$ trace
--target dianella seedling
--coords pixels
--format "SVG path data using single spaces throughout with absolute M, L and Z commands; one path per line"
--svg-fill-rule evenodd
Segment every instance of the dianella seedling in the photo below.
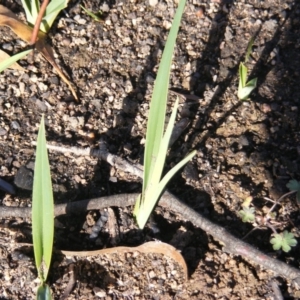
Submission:
M 176 100 L 168 125 L 164 134 L 165 119 L 167 106 L 167 98 L 171 65 L 173 53 L 181 19 L 185 5 L 186 0 L 181 0 L 177 9 L 170 32 L 169 33 L 158 71 L 150 104 L 149 116 L 147 126 L 144 161 L 144 166 L 142 194 L 138 198 L 134 210 L 134 215 L 138 225 L 142 229 L 145 225 L 167 183 L 179 169 L 183 167 L 197 152 L 193 151 L 177 164 L 161 179 L 163 168 L 164 166 L 170 139 L 174 125 L 178 106 L 178 99 Z
M 54 229 L 54 209 L 53 194 L 49 162 L 48 157 L 45 134 L 44 117 L 42 117 L 38 133 L 36 153 L 33 187 L 32 208 L 32 231 L 35 262 L 41 284 L 37 292 L 37 300 L 47 299 L 51 299 L 51 294 L 49 286 L 46 283 L 48 272 L 50 268 L 53 247 Z
M 254 78 L 248 81 L 248 69 L 245 64 L 248 62 L 251 53 L 254 40 L 252 37 L 248 45 L 245 57 L 245 61 L 240 63 L 239 68 L 239 79 L 238 94 L 238 98 L 241 100 L 247 100 L 251 92 L 256 88 L 257 82 L 257 78 Z

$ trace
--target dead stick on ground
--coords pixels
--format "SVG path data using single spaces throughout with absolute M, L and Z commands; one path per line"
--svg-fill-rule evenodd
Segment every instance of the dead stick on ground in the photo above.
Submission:
M 244 258 L 253 262 L 264 268 L 272 271 L 276 274 L 294 282 L 300 288 L 300 270 L 290 266 L 285 263 L 270 257 L 246 243 L 233 236 L 220 226 L 213 223 L 183 203 L 174 196 L 167 192 L 162 195 L 158 205 L 181 216 L 183 220 L 189 221 L 209 234 L 224 245 L 224 251 L 235 255 L 240 255 Z M 118 195 L 104 197 L 79 201 L 63 204 L 55 205 L 55 216 L 74 213 L 80 213 L 84 211 L 101 209 L 101 208 L 117 206 L 118 207 L 130 206 L 134 205 L 139 194 L 122 194 Z M 7 207 L 1 207 L 0 214 L 0 218 L 11 217 L 16 217 L 31 218 L 31 208 Z M 102 159 L 104 159 L 109 153 L 104 154 L 105 150 L 102 145 Z M 123 161 L 125 165 L 129 163 L 119 158 L 119 161 Z M 85 149 L 86 153 L 92 151 L 89 149 Z
M 248 244 L 234 237 L 223 228 L 213 223 L 180 201 L 174 196 L 166 192 L 161 198 L 158 205 L 181 216 L 183 220 L 189 221 L 206 232 L 211 235 L 217 240 L 224 244 L 224 251 L 235 255 L 239 255 L 254 262 L 260 266 L 272 271 L 277 275 L 293 281 L 300 286 L 300 270 L 292 267 L 278 260 L 271 258 Z M 104 197 L 73 202 L 65 204 L 61 204 L 55 205 L 55 216 L 58 216 L 66 214 L 78 214 L 90 210 L 96 210 L 108 207 L 118 207 L 133 206 L 139 194 L 122 194 L 118 195 Z M 31 208 L 7 207 L 1 207 L 0 214 L 0 218 L 11 217 L 31 218 Z

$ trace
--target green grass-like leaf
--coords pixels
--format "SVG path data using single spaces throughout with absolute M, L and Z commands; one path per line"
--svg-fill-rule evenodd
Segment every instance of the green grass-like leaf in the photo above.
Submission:
M 93 19 L 98 22 L 104 21 L 103 20 L 99 14 L 101 15 L 101 11 L 100 11 L 96 14 L 95 14 L 81 5 L 79 6 Z
M 143 228 L 149 217 L 158 199 L 170 178 L 190 159 L 196 154 L 196 150 L 192 152 L 167 173 L 161 181 L 162 173 L 167 153 L 168 147 L 176 116 L 178 105 L 178 99 L 177 99 L 164 135 L 165 118 L 167 105 L 167 99 L 170 71 L 173 53 L 181 19 L 185 5 L 186 0 L 181 0 L 177 9 L 170 32 L 169 33 L 165 47 L 160 64 L 151 99 L 147 128 L 144 161 L 144 171 L 142 195 L 138 197 L 135 207 L 134 212 L 138 226 Z
M 256 88 L 257 82 L 257 78 L 255 78 L 247 82 L 247 77 L 248 69 L 241 61 L 239 68 L 239 79 L 238 94 L 238 98 L 241 100 L 246 100 L 249 96 L 252 91 Z
M 54 208 L 52 187 L 51 180 L 50 169 L 46 144 L 44 120 L 44 117 L 42 117 L 37 140 L 36 157 L 35 164 L 33 188 L 32 209 L 32 230 L 34 250 L 35 260 L 36 265 L 40 279 L 45 283 L 47 276 L 50 265 L 53 245 L 54 227 Z
M 249 42 L 247 48 L 245 56 L 245 61 L 240 63 L 239 68 L 239 79 L 238 94 L 238 98 L 241 100 L 247 100 L 251 92 L 256 88 L 257 82 L 257 78 L 255 78 L 247 82 L 248 70 L 248 69 L 245 65 L 249 59 L 250 56 L 252 51 L 252 47 L 254 42 L 254 38 L 252 37 Z
M 4 61 L 0 63 L 0 72 L 1 72 L 8 68 L 13 64 L 17 62 L 19 60 L 23 58 L 33 50 L 31 49 L 24 51 L 12 56 Z
M 252 36 L 248 44 L 247 49 L 245 56 L 245 63 L 247 63 L 252 52 L 253 42 L 254 44 L 254 39 Z
M 59 14 L 61 10 L 67 7 L 68 0 L 52 0 L 48 5 L 46 9 L 45 14 L 43 18 L 40 26 L 40 30 L 46 33 L 49 31 L 58 14 Z M 25 10 L 26 18 L 29 24 L 34 25 L 39 12 L 40 6 L 39 1 L 37 0 L 21 0 L 24 10 Z
M 152 178 L 152 176 L 156 159 L 159 152 L 161 140 L 163 136 L 163 132 L 165 123 L 166 106 L 171 64 L 177 35 L 178 33 L 181 17 L 183 13 L 186 0 L 181 0 L 175 15 L 171 29 L 169 33 L 158 71 L 157 77 L 155 82 L 152 96 L 150 104 L 150 108 L 147 127 L 144 163 L 143 194 L 149 183 L 149 178 Z
M 57 17 L 57 16 L 61 11 L 62 10 L 66 8 L 68 4 L 68 0 L 52 0 L 49 4 L 46 9 L 45 15 L 42 21 L 40 29 L 45 32 L 48 32 L 53 24 L 53 23 Z
M 23 8 L 24 8 L 26 16 L 27 22 L 33 26 L 37 17 L 40 7 L 39 0 L 21 0 Z
M 175 174 L 181 168 L 196 154 L 196 151 L 194 150 L 178 163 L 161 179 L 161 176 L 167 153 L 169 143 L 174 125 L 178 107 L 178 99 L 177 99 L 174 107 L 164 136 L 161 141 L 160 149 L 154 168 L 154 174 L 159 174 L 159 176 L 153 176 L 150 180 L 149 186 L 146 191 L 143 201 L 141 201 L 141 197 L 138 198 L 136 208 L 135 206 L 134 214 L 136 217 L 136 221 L 140 228 L 144 227 L 156 203 L 164 189 L 166 185 L 169 181 Z
M 36 300 L 51 300 L 52 298 L 51 291 L 48 285 L 44 284 L 43 284 L 38 288 L 37 293 L 37 295 Z

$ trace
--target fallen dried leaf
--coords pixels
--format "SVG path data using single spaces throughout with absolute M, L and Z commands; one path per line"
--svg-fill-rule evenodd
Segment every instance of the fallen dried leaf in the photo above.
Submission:
M 19 20 L 16 15 L 4 6 L 0 4 L 0 26 L 6 26 L 10 28 L 17 36 L 29 44 L 30 44 L 32 35 L 33 29 Z M 56 63 L 54 57 L 52 48 L 46 43 L 46 39 L 47 35 L 43 32 L 39 31 L 35 45 L 37 50 L 42 53 L 45 58 L 54 68 L 62 79 L 68 86 L 72 93 L 75 99 L 78 100 L 77 94 L 70 81 Z
M 98 250 L 90 251 L 61 251 L 61 253 L 67 256 L 71 256 L 86 257 L 101 255 L 107 254 L 124 253 L 129 253 L 137 251 L 146 254 L 150 253 L 161 254 L 170 258 L 177 262 L 184 272 L 185 280 L 189 279 L 188 278 L 188 273 L 186 264 L 184 259 L 180 253 L 172 246 L 168 244 L 161 242 L 148 242 L 136 247 L 116 247 Z

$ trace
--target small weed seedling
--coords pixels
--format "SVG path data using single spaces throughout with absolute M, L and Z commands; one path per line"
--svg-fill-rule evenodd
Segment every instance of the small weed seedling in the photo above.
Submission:
M 54 210 L 53 193 L 52 189 L 50 169 L 46 144 L 44 120 L 44 117 L 42 117 L 38 133 L 36 153 L 33 187 L 32 208 L 32 231 L 35 262 L 41 284 L 37 291 L 37 300 L 47 299 L 51 299 L 51 292 L 49 287 L 46 283 L 46 281 L 51 261 L 53 247 L 54 227 Z
M 241 100 L 247 100 L 251 92 L 256 88 L 257 82 L 257 78 L 254 78 L 249 81 L 246 80 L 248 80 L 247 75 L 248 77 L 248 69 L 245 64 L 248 62 L 251 53 L 254 40 L 252 37 L 248 45 L 245 57 L 245 62 L 241 62 L 239 66 L 239 79 L 238 94 L 238 98 Z
M 98 22 L 104 22 L 103 13 L 101 10 L 97 11 L 99 12 L 95 14 L 81 5 L 80 6 L 85 12 L 87 14 L 95 21 Z
M 291 191 L 283 195 L 276 201 L 266 198 L 265 199 L 274 203 L 273 205 L 264 216 L 259 216 L 255 214 L 255 208 L 252 206 L 251 208 L 252 197 L 247 197 L 242 205 L 242 210 L 239 211 L 239 214 L 243 222 L 255 223 L 256 221 L 258 226 L 262 227 L 266 227 L 270 228 L 273 232 L 271 237 L 270 242 L 273 246 L 273 250 L 279 250 L 281 249 L 285 252 L 290 252 L 291 248 L 297 245 L 297 241 L 294 237 L 293 233 L 286 230 L 282 233 L 278 233 L 275 228 L 273 223 L 277 215 L 273 211 L 278 204 L 286 197 L 292 194 L 297 193 L 297 200 L 299 203 L 300 184 L 297 180 L 292 180 L 286 185 Z M 257 228 L 253 228 L 244 238 L 247 236 Z
M 176 101 L 168 124 L 164 135 L 165 118 L 167 105 L 167 97 L 171 64 L 172 58 L 181 18 L 185 5 L 186 0 L 181 0 L 177 9 L 169 35 L 163 53 L 154 87 L 150 106 L 149 117 L 147 126 L 144 161 L 143 186 L 142 193 L 138 198 L 134 209 L 134 213 L 138 226 L 143 229 L 153 209 L 165 187 L 168 182 L 178 170 L 192 158 L 196 154 L 196 150 L 192 152 L 176 165 L 161 179 L 161 177 L 174 124 L 178 106 L 178 98 Z
M 252 201 L 252 197 L 247 197 L 244 202 L 243 201 L 242 208 L 243 208 L 239 213 L 241 217 L 243 222 L 249 222 L 251 223 L 255 221 L 255 209 L 254 207 L 250 207 L 250 205 Z

